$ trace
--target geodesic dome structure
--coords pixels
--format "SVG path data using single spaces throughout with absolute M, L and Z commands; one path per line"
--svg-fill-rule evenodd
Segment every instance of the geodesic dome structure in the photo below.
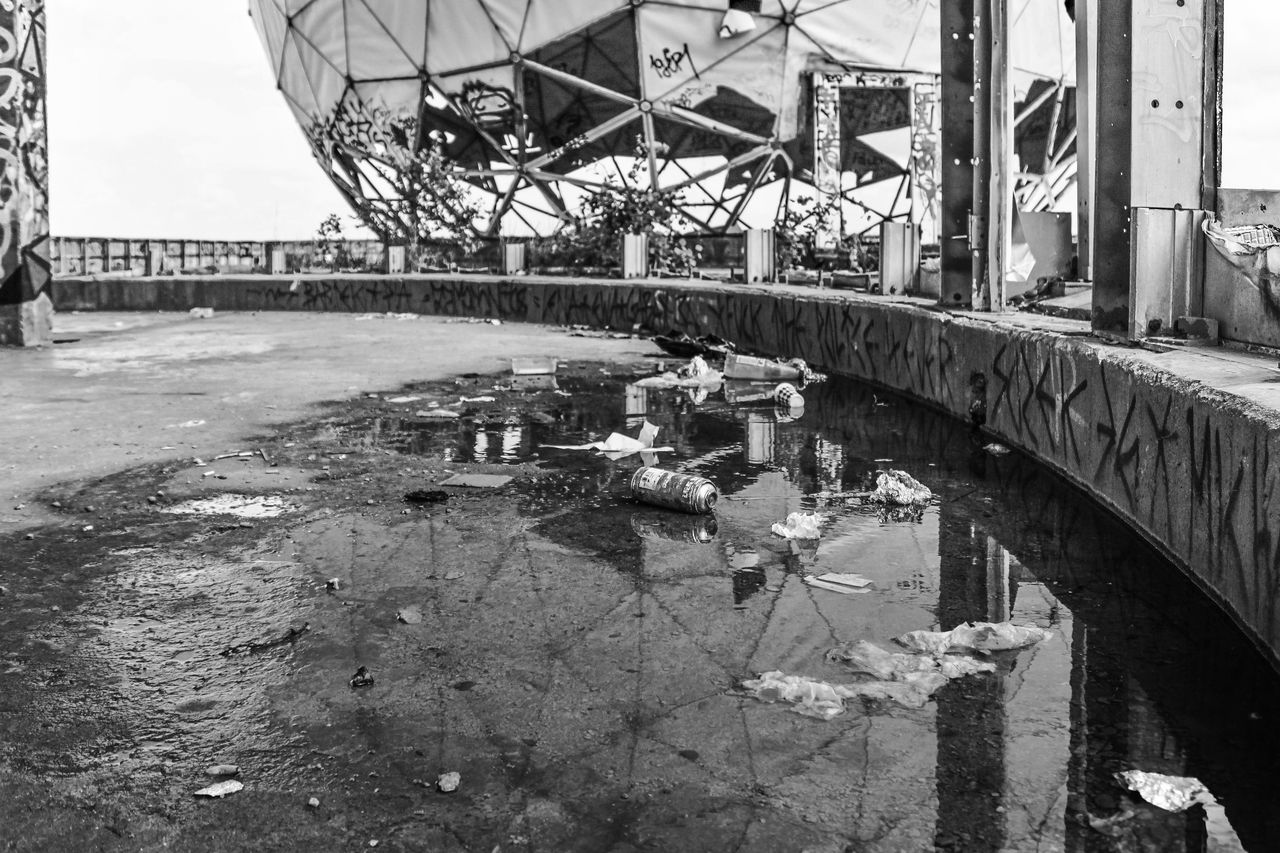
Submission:
M 396 233 L 397 178 L 416 151 L 437 144 L 456 174 L 468 183 L 485 212 L 473 225 L 480 234 L 548 233 L 576 214 L 585 195 L 612 182 L 640 182 L 675 196 L 691 230 L 711 232 L 771 224 L 781 206 L 808 188 L 839 195 L 857 221 L 925 216 L 936 203 L 938 0 L 319 0 L 250 0 L 250 7 L 280 89 L 309 139 L 323 169 L 377 231 Z M 1072 36 L 1042 27 L 1046 15 L 1016 16 L 1021 29 L 1039 39 L 1014 64 L 1037 75 L 1063 79 Z M 1058 0 L 1019 0 L 1015 5 L 1036 6 L 1062 17 Z

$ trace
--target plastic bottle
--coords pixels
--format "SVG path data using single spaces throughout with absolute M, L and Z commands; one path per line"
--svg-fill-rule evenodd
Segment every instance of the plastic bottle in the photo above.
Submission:
M 633 497 L 641 501 L 690 513 L 710 513 L 719 498 L 717 487 L 710 480 L 693 475 L 667 471 L 652 467 L 640 467 L 633 476 L 630 485 Z

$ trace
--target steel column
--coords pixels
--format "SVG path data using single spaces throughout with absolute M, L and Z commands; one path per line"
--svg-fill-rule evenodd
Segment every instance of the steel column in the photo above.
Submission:
M 945 305 L 962 305 L 971 302 L 973 265 L 969 245 L 969 219 L 974 197 L 974 57 L 973 22 L 974 0 L 949 0 L 940 4 L 941 24 L 942 117 L 941 150 L 942 196 L 939 228 L 941 280 L 939 302 Z

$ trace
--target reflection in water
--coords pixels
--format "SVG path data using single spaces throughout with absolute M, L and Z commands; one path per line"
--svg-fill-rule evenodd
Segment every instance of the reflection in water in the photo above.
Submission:
M 751 756 L 753 774 L 768 766 L 771 785 L 830 789 L 823 767 L 837 766 L 840 795 L 829 804 L 855 835 L 875 823 L 882 849 L 1009 850 L 1206 850 L 1209 844 L 1203 808 L 1173 815 L 1144 803 L 1115 783 L 1116 771 L 1138 769 L 1199 778 L 1214 794 L 1245 850 L 1280 850 L 1280 819 L 1267 802 L 1279 753 L 1274 717 L 1280 714 L 1276 677 L 1227 619 L 1152 550 L 1061 482 L 1017 456 L 991 458 L 959 423 L 907 404 L 879 405 L 869 389 L 837 378 L 805 390 L 806 410 L 797 420 L 781 420 L 763 390 L 730 385 L 696 405 L 681 391 L 657 391 L 560 378 L 572 398 L 537 398 L 547 418 L 502 427 L 501 462 L 540 460 L 546 476 L 520 481 L 522 511 L 539 537 L 600 559 L 634 583 L 638 611 L 659 636 L 680 635 L 741 678 L 772 669 L 836 681 L 850 677 L 823 657 L 831 646 L 864 639 L 886 646 L 899 633 L 922 628 L 948 630 L 966 621 L 1010 621 L 1050 628 L 1052 639 L 1020 652 L 995 654 L 996 673 L 954 680 L 921 712 L 871 702 L 827 723 L 789 719 L 782 708 L 739 702 L 736 722 L 716 721 L 726 755 Z M 591 441 L 619 428 L 629 416 L 648 418 L 676 450 L 663 465 L 713 479 L 724 496 L 712 518 L 642 508 L 626 500 L 626 483 L 637 462 L 547 451 L 545 444 Z M 492 462 L 486 428 L 459 423 L 389 427 L 402 451 L 452 449 Z M 863 505 L 856 495 L 870 490 L 884 458 L 921 480 L 940 496 L 936 506 L 901 512 Z M 770 535 L 770 525 L 791 512 L 818 510 L 829 516 L 821 541 L 795 544 Z M 855 571 L 873 580 L 872 594 L 846 597 L 807 587 L 798 575 L 830 571 Z

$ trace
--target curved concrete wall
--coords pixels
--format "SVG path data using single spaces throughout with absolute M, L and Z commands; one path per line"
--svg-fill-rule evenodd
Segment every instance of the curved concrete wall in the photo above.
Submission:
M 934 310 L 925 305 L 796 288 L 652 282 L 414 278 L 242 279 L 184 277 L 142 280 L 61 280 L 54 289 L 58 308 L 180 310 L 199 305 L 224 310 L 305 310 L 444 314 L 630 330 L 638 324 L 657 330 L 677 328 L 695 335 L 711 332 L 759 351 L 804 358 L 811 364 L 883 385 L 942 408 L 963 419 L 985 411 L 986 426 L 1002 440 L 1035 455 L 1105 504 L 1180 565 L 1255 638 L 1274 663 L 1280 662 L 1280 623 L 1277 619 L 1280 554 L 1276 526 L 1280 497 L 1280 413 L 1145 363 L 1140 353 L 1080 338 Z

